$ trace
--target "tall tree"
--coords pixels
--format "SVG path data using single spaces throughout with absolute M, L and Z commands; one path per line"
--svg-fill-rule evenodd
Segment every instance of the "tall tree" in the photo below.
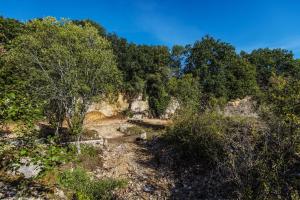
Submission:
M 120 73 L 117 68 L 114 56 L 109 42 L 105 39 L 99 36 L 97 29 L 89 25 L 82 27 L 66 20 L 58 21 L 54 18 L 46 18 L 42 20 L 34 20 L 25 25 L 27 28 L 34 31 L 24 34 L 14 39 L 12 43 L 12 48 L 7 52 L 6 59 L 6 67 L 12 69 L 16 68 L 16 72 L 32 96 L 38 96 L 46 105 L 46 111 L 50 120 L 55 123 L 57 129 L 62 126 L 62 122 L 66 119 L 70 129 L 73 133 L 80 134 L 82 130 L 82 124 L 88 106 L 94 97 L 98 95 L 104 96 L 114 91 L 120 83 L 121 79 Z
M 187 59 L 187 63 L 185 69 L 185 73 L 192 73 L 194 76 L 199 77 L 200 83 L 203 89 L 203 92 L 210 96 L 230 98 L 242 97 L 248 94 L 252 94 L 256 90 L 255 75 L 255 67 L 237 55 L 233 46 L 229 44 L 213 38 L 209 36 L 205 36 L 201 41 L 196 41 L 194 45 L 190 47 Z
M 263 90 L 267 88 L 269 84 L 269 80 L 273 72 L 274 73 L 278 75 L 289 75 L 296 76 L 299 78 L 300 69 L 299 64 L 298 66 L 295 60 L 294 60 L 292 52 L 282 49 L 270 49 L 266 48 L 264 49 L 258 49 L 251 52 L 251 54 L 245 54 L 244 57 L 246 57 L 249 61 L 251 63 L 256 66 L 257 76 L 257 81 L 260 86 Z
M 186 49 L 186 48 L 182 46 L 178 45 L 174 45 L 172 48 L 171 52 L 171 56 L 170 67 L 172 71 L 172 76 L 174 76 L 179 77 L 183 68 L 183 66 L 185 61 L 186 55 L 185 57 Z
M 97 29 L 99 35 L 103 37 L 105 37 L 107 33 L 106 32 L 105 28 L 103 26 L 96 22 L 92 20 L 88 19 L 83 19 L 85 20 L 73 20 L 72 22 L 75 24 L 83 27 L 88 26 L 92 26 Z
M 24 24 L 15 19 L 5 18 L 0 16 L 0 45 L 6 45 L 6 44 L 17 36 L 24 32 Z

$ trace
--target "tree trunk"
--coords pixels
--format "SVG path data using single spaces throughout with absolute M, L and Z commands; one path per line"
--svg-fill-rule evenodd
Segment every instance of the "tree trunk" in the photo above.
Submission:
M 78 135 L 77 138 L 77 145 L 76 143 L 77 149 L 77 154 L 80 155 L 81 153 L 80 141 L 80 137 L 82 136 Z
M 58 137 L 59 135 L 59 133 L 60 123 L 58 122 L 56 127 L 55 136 Z

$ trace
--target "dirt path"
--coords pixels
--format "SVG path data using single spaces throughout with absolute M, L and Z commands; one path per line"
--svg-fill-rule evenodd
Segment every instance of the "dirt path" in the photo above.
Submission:
M 193 182 L 198 181 L 190 171 L 174 171 L 174 168 L 169 166 L 174 166 L 174 155 L 171 148 L 164 144 L 164 142 L 156 137 L 150 140 L 135 140 L 141 135 L 126 135 L 120 131 L 120 126 L 136 126 L 136 124 L 129 123 L 126 119 L 110 119 L 99 122 L 87 124 L 86 127 L 90 130 L 94 130 L 96 134 L 100 137 L 107 139 L 108 143 L 105 145 L 100 145 L 103 150 L 101 155 L 102 157 L 102 164 L 94 168 L 92 172 L 98 179 L 107 178 L 124 179 L 128 183 L 126 188 L 120 189 L 115 192 L 117 199 L 131 200 L 150 199 L 198 199 L 191 195 L 192 191 L 198 191 L 197 184 L 190 184 Z M 149 120 L 142 128 L 152 136 L 157 134 L 161 130 L 156 128 L 167 121 L 154 120 L 154 127 L 151 120 L 149 129 Z M 39 197 L 42 194 L 31 189 L 35 193 L 30 196 L 35 196 Z M 7 190 L 3 190 L 4 192 L 12 190 L 7 186 Z M 16 192 L 10 196 L 18 195 L 16 187 Z M 0 187 L 4 182 L 0 180 Z M 94 141 L 86 140 L 89 143 Z M 189 185 L 195 185 L 195 188 Z M 0 191 L 0 200 L 1 198 L 1 189 Z
M 132 125 L 128 123 L 126 119 L 106 119 L 108 120 L 103 120 L 99 122 L 93 122 L 85 124 L 84 127 L 85 128 L 92 131 L 95 131 L 98 137 L 109 138 L 115 138 L 123 136 L 124 134 L 119 131 L 118 130 L 121 125 L 125 125 L 132 126 Z
M 98 178 L 111 178 L 124 179 L 128 181 L 128 188 L 117 191 L 117 195 L 119 199 L 165 199 L 170 195 L 169 191 L 173 186 L 172 179 L 168 177 L 164 170 L 160 170 L 156 161 L 154 157 L 143 144 L 133 143 L 124 143 L 120 144 L 109 144 L 108 148 L 103 152 L 103 167 L 98 169 L 95 173 Z
M 116 196 L 120 199 L 167 199 L 170 195 L 170 189 L 174 187 L 173 178 L 164 169 L 160 168 L 158 161 L 148 147 L 148 143 L 145 141 L 136 141 L 135 138 L 139 136 L 132 136 L 126 137 L 117 129 L 121 126 L 134 126 L 125 120 L 114 119 L 112 120 L 107 120 L 97 124 L 89 124 L 88 127 L 94 130 L 103 137 L 110 138 L 107 146 L 103 150 L 103 166 L 94 171 L 95 176 L 99 178 L 114 178 L 127 180 L 128 184 L 127 187 L 116 192 Z

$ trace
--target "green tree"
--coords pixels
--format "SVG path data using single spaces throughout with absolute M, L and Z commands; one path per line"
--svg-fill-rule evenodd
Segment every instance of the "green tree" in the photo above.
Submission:
M 50 121 L 55 124 L 57 132 L 66 118 L 71 132 L 80 135 L 85 114 L 89 105 L 95 96 L 100 95 L 102 97 L 115 91 L 121 80 L 121 76 L 116 66 L 115 58 L 112 52 L 110 44 L 107 40 L 99 36 L 97 31 L 94 27 L 87 25 L 83 27 L 77 25 L 67 20 L 58 21 L 54 18 L 49 17 L 42 20 L 34 20 L 26 24 L 27 30 L 33 30 L 14 39 L 12 43 L 12 47 L 5 57 L 6 61 L 6 67 L 16 72 L 30 94 L 37 97 L 46 104 L 45 110 Z
M 230 64 L 226 67 L 226 83 L 225 85 L 228 91 L 229 91 L 227 95 L 229 99 L 233 99 L 248 96 L 246 95 L 251 95 L 256 94 L 258 90 L 258 86 L 256 80 L 256 70 L 255 66 L 251 64 L 246 60 L 242 58 L 238 57 L 237 58 L 232 60 Z
M 252 94 L 256 90 L 255 77 L 255 67 L 237 55 L 233 46 L 208 36 L 206 36 L 200 41 L 196 41 L 194 45 L 188 49 L 187 64 L 185 68 L 185 73 L 190 73 L 199 78 L 204 93 L 210 97 L 225 98 L 231 98 L 242 97 L 248 94 Z
M 161 114 L 167 106 L 168 102 L 168 95 L 165 88 L 170 74 L 170 53 L 168 48 L 163 46 L 158 46 L 136 45 L 131 43 L 127 43 L 127 41 L 113 34 L 107 36 L 112 43 L 113 48 L 118 60 L 118 67 L 122 72 L 124 79 L 124 90 L 128 97 L 129 101 L 137 97 L 138 95 L 143 94 L 144 97 L 149 96 L 149 102 L 153 116 L 157 116 Z
M 177 99 L 182 107 L 190 107 L 193 109 L 199 109 L 200 104 L 201 92 L 201 88 L 198 79 L 193 77 L 191 74 L 185 74 L 185 75 L 179 78 L 173 77 L 169 80 L 168 87 L 168 92 L 169 94 Z
M 170 70 L 169 66 L 170 60 L 170 53 L 167 47 L 161 46 L 141 46 L 141 65 L 144 66 L 144 72 L 146 76 L 146 93 L 149 98 L 149 103 L 151 114 L 156 117 L 160 116 L 165 110 L 169 102 L 169 98 L 168 94 L 166 90 L 166 86 L 169 78 Z
M 98 23 L 92 20 L 88 19 L 83 19 L 85 20 L 72 20 L 73 23 L 80 26 L 84 27 L 87 26 L 91 26 L 97 29 L 99 35 L 103 37 L 107 36 L 106 35 L 106 31 L 105 28 Z
M 24 32 L 24 24 L 15 19 L 5 18 L 0 16 L 0 45 L 5 45 L 7 44 L 13 39 L 17 36 Z
M 126 45 L 126 47 L 122 47 L 122 40 L 117 40 L 119 41 L 117 45 L 115 45 L 119 47 L 121 51 L 118 51 L 119 68 L 123 73 L 125 85 L 125 90 L 129 98 L 129 99 L 133 99 L 139 95 L 140 94 L 144 92 L 145 88 L 145 81 L 146 83 L 145 76 L 146 76 L 142 60 L 143 55 L 141 51 L 140 50 L 139 46 L 132 44 Z
M 260 152 L 257 153 L 258 158 L 265 161 L 260 163 L 259 168 L 259 182 L 261 183 L 258 188 L 260 196 L 265 196 L 269 199 L 279 198 L 277 196 L 283 197 L 283 199 L 292 199 L 293 195 L 297 200 L 299 197 L 299 179 L 297 175 L 299 167 L 300 139 L 300 81 L 292 76 L 287 77 L 283 75 L 278 76 L 272 73 L 269 82 L 268 92 L 266 93 L 266 97 L 261 105 L 263 113 L 262 117 L 267 123 L 269 130 L 264 137 L 260 145 Z
M 267 89 L 272 73 L 274 73 L 278 75 L 284 75 L 286 76 L 291 75 L 299 78 L 299 70 L 300 68 L 298 63 L 294 60 L 292 52 L 282 49 L 270 49 L 267 48 L 263 49 L 258 49 L 251 52 L 251 54 L 247 54 L 243 55 L 248 59 L 250 63 L 256 66 L 257 76 L 256 78 L 259 85 L 262 89 Z
M 42 112 L 41 107 L 43 103 L 33 96 L 28 92 L 27 93 L 26 79 L 22 79 L 22 76 L 25 77 L 22 73 L 16 66 L 11 66 L 9 67 L 5 66 L 5 52 L 6 52 L 4 48 L 2 48 L 2 52 L 0 49 L 0 111 L 0 124 L 4 123 L 8 121 L 16 121 L 21 120 L 24 122 L 30 122 L 42 116 Z
M 179 77 L 181 73 L 186 56 L 185 58 L 185 56 L 186 48 L 182 46 L 178 45 L 174 45 L 172 48 L 171 53 L 171 57 L 170 66 L 172 73 L 173 76 Z
M 190 50 L 190 54 L 187 60 L 187 65 L 185 70 L 187 73 L 191 73 L 198 77 L 200 81 L 203 88 L 204 92 L 217 97 L 227 97 L 226 79 L 225 68 L 232 59 L 236 56 L 234 47 L 226 43 L 220 41 L 206 35 L 201 41 L 196 41 L 193 46 Z

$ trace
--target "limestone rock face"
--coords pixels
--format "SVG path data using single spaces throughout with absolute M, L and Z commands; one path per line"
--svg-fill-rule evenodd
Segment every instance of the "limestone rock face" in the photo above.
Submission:
M 226 116 L 238 116 L 249 117 L 253 117 L 257 118 L 258 116 L 255 109 L 256 105 L 256 102 L 249 96 L 246 97 L 242 99 L 238 99 L 228 102 L 223 111 L 223 114 Z
M 142 95 L 138 95 L 140 96 L 132 102 L 131 107 L 132 108 L 130 108 L 133 113 L 143 113 L 148 111 L 149 109 L 149 105 L 148 100 L 144 100 L 142 99 Z
M 166 109 L 165 113 L 160 117 L 163 119 L 170 119 L 173 115 L 174 117 L 174 115 L 176 111 L 180 106 L 179 102 L 176 98 L 172 97 L 167 108 Z
M 149 108 L 149 103 L 147 99 L 145 100 L 143 100 L 142 95 L 139 95 L 136 99 L 132 101 L 130 109 L 133 114 L 132 120 L 133 119 L 137 120 L 141 120 L 145 117 L 148 116 Z
M 119 94 L 118 97 L 117 101 L 112 103 L 107 100 L 102 101 L 100 102 L 96 102 L 90 105 L 87 112 L 85 120 L 86 123 L 91 122 L 103 119 L 104 118 L 111 117 L 116 115 L 119 113 L 128 109 L 129 105 L 127 101 L 124 96 L 125 95 Z

